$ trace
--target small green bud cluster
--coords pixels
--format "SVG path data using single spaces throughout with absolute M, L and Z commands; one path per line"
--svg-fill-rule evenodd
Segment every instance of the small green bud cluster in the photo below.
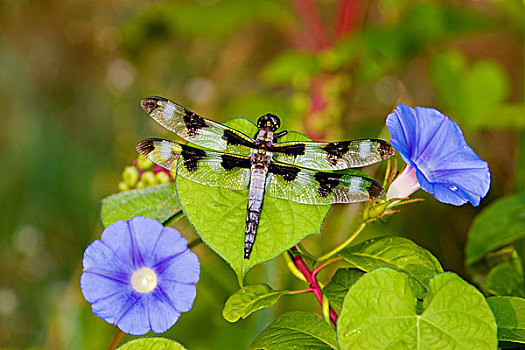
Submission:
M 151 161 L 140 155 L 133 161 L 133 165 L 125 167 L 122 173 L 122 179 L 118 185 L 118 189 L 120 192 L 127 191 L 134 189 L 139 189 L 161 184 L 169 183 L 174 180 L 174 174 L 156 165 Z

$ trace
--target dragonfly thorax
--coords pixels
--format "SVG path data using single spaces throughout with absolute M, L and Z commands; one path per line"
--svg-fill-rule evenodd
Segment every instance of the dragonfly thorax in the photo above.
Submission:
M 265 115 L 264 115 L 259 118 L 257 122 L 257 126 L 262 129 L 269 129 L 272 131 L 276 131 L 280 126 L 280 119 L 275 115 L 269 113 Z

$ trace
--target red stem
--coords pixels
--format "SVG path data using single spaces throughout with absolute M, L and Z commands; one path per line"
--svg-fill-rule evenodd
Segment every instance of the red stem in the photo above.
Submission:
M 323 302 L 323 298 L 322 291 L 317 281 L 315 276 L 309 269 L 304 261 L 300 255 L 295 255 L 290 251 L 298 252 L 297 248 L 292 247 L 289 252 L 290 256 L 293 260 L 296 266 L 301 272 L 308 282 L 313 293 L 322 307 Z M 330 319 L 334 326 L 338 325 L 337 324 L 337 315 L 334 310 L 330 306 L 329 311 Z
M 124 334 L 120 329 L 115 336 L 108 350 L 114 350 L 118 344 L 121 338 Z
M 310 42 L 313 50 L 315 51 L 319 51 L 330 46 L 330 41 L 320 14 L 314 0 L 294 0 L 294 3 L 300 17 L 307 31 L 306 36 L 307 38 L 311 38 Z
M 339 38 L 343 37 L 355 27 L 359 9 L 359 1 L 353 0 L 341 0 L 338 13 L 339 13 L 336 29 L 336 37 Z

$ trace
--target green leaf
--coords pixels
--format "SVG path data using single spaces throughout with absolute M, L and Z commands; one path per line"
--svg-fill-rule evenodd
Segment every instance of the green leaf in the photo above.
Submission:
M 475 218 L 469 231 L 466 249 L 466 264 L 470 265 L 478 261 L 486 254 L 491 251 L 512 243 L 517 240 L 525 237 L 525 192 L 504 197 L 493 202 L 488 206 Z
M 465 6 L 457 6 L 449 3 L 445 5 L 438 2 L 421 1 L 391 1 L 395 4 L 396 10 L 392 11 L 384 9 L 381 26 L 373 25 L 366 25 L 358 36 L 351 36 L 336 46 L 336 53 L 342 62 L 358 64 L 355 70 L 356 80 L 378 79 L 389 72 L 401 69 L 412 59 L 422 52 L 431 51 L 437 46 L 451 38 L 456 38 L 470 32 L 488 29 L 494 22 L 488 17 Z
M 176 214 L 181 210 L 176 197 L 173 184 L 163 184 L 145 188 L 123 192 L 112 195 L 103 199 L 101 209 L 101 222 L 105 228 L 114 222 L 120 220 L 128 220 L 136 216 L 146 216 L 157 220 L 163 222 Z
M 288 291 L 284 290 L 275 291 L 269 286 L 265 284 L 258 284 L 256 285 L 249 285 L 244 287 L 233 294 L 228 298 L 224 306 L 223 313 L 223 317 L 230 322 L 235 322 L 242 318 L 246 318 L 252 313 L 260 309 L 272 306 L 279 300 L 281 296 L 288 293 Z
M 269 111 L 274 114 L 280 116 L 289 116 L 293 113 L 289 105 L 289 98 L 276 94 L 262 94 L 255 92 L 245 92 L 245 93 L 229 100 L 230 101 L 221 108 L 220 115 L 229 116 L 233 118 L 238 117 L 255 120 L 262 115 L 261 111 Z M 283 117 L 280 122 L 284 122 Z M 255 136 L 250 134 L 249 136 Z
M 522 275 L 525 271 L 525 238 L 521 238 L 523 239 L 518 240 L 514 243 L 514 247 L 517 254 L 517 258 L 519 262 L 521 269 Z M 524 289 L 525 287 L 525 282 L 524 284 Z
M 478 116 L 485 114 L 488 111 L 500 105 L 507 98 L 509 90 L 509 82 L 504 69 L 495 61 L 489 60 L 478 60 L 471 68 L 468 72 L 465 78 L 465 92 L 467 100 L 462 103 L 469 103 L 470 112 L 468 122 L 469 124 L 474 125 L 478 122 Z
M 294 51 L 287 51 L 276 56 L 273 60 L 268 63 L 261 73 L 261 76 L 264 81 L 269 84 L 289 84 L 300 79 L 304 79 L 310 77 L 319 71 L 319 68 L 316 57 L 311 53 Z
M 498 329 L 498 340 L 503 341 L 508 341 L 512 342 L 525 343 L 525 299 L 516 297 L 500 296 L 487 298 L 487 301 L 495 316 Z
M 483 295 L 472 286 L 453 273 L 444 273 L 434 276 L 429 282 L 429 292 L 423 302 L 423 311 L 419 316 L 416 312 L 418 302 L 407 275 L 390 268 L 380 268 L 363 276 L 351 287 L 344 301 L 342 310 L 339 316 L 337 327 L 340 349 L 460 349 L 492 350 L 497 348 L 496 324 L 492 313 Z
M 248 190 L 236 191 L 199 184 L 177 176 L 176 181 L 177 192 L 182 209 L 204 242 L 229 263 L 237 275 L 239 283 L 242 286 L 244 276 L 251 267 L 259 263 L 269 260 L 297 243 L 310 234 L 320 232 L 320 227 L 331 206 L 317 206 L 296 203 L 265 196 L 256 239 L 250 259 L 244 259 L 244 235 L 247 206 Z M 257 130 L 254 124 L 244 119 L 235 119 L 225 124 L 249 135 L 255 135 Z M 310 140 L 299 133 L 291 132 L 283 137 L 281 141 L 304 140 Z
M 158 3 L 151 6 L 131 21 L 126 24 L 123 38 L 127 41 L 133 40 L 132 35 L 138 35 L 141 40 L 149 33 L 153 38 L 169 34 L 186 37 L 212 37 L 216 39 L 233 35 L 240 31 L 242 27 L 259 22 L 273 22 L 282 24 L 293 20 L 286 8 L 280 1 L 267 1 L 247 2 L 243 0 L 231 0 L 227 1 L 215 1 L 209 4 L 202 4 L 198 2 L 178 2 Z
M 349 268 L 347 269 L 338 269 L 330 281 L 323 289 L 323 295 L 327 297 L 332 305 L 337 307 L 337 308 L 341 309 L 344 299 L 349 289 L 349 288 L 365 273 L 359 269 Z
M 147 337 L 143 338 L 132 340 L 126 343 L 118 348 L 120 350 L 185 350 L 186 348 L 180 344 L 172 340 L 158 337 L 152 337 L 150 338 Z
M 360 244 L 343 249 L 337 255 L 342 257 L 353 267 L 368 272 L 381 267 L 390 267 L 403 272 L 408 275 L 418 297 L 422 298 L 426 292 L 429 279 L 436 274 L 444 272 L 438 260 L 428 251 L 405 238 L 399 237 L 382 237 L 380 238 L 371 239 Z
M 499 109 L 507 97 L 510 89 L 509 80 L 503 68 L 496 61 L 486 60 L 481 60 L 469 65 L 462 54 L 456 51 L 437 54 L 432 60 L 431 68 L 432 76 L 437 90 L 443 101 L 455 116 L 464 118 L 464 122 L 472 127 L 484 125 L 488 122 L 499 123 Z M 498 117 L 494 119 L 494 113 L 497 113 Z M 517 115 L 512 119 L 521 119 Z M 493 116 L 488 118 L 483 116 Z
M 488 128 L 514 131 L 521 130 L 525 130 L 525 118 L 522 117 L 525 115 L 525 104 L 499 104 L 495 109 L 482 111 L 477 115 L 476 119 L 470 121 L 470 127 L 477 128 Z M 521 162 L 517 164 L 520 166 Z
M 514 187 L 517 192 L 525 187 L 525 120 L 523 130 L 519 133 L 517 145 L 516 146 L 515 164 L 514 177 Z M 523 110 L 521 115 L 525 115 L 525 103 L 523 106 Z M 525 257 L 522 259 L 525 265 Z M 524 118 L 520 118 L 523 120 Z
M 337 349 L 337 344 L 336 335 L 332 327 L 324 321 L 312 314 L 305 312 L 295 311 L 283 314 L 271 324 L 261 333 L 257 336 L 251 345 L 249 349 L 284 350 L 294 349 L 297 350 L 314 350 Z
M 487 289 L 490 293 L 501 296 L 510 296 L 525 297 L 524 285 L 525 287 L 524 277 L 520 269 L 511 262 L 506 262 L 496 266 L 492 269 L 490 271 L 486 278 L 485 283 Z

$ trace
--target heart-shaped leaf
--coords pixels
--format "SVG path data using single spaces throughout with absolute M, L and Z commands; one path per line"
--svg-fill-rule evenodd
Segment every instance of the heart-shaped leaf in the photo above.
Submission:
M 332 305 L 340 309 L 341 309 L 344 299 L 349 289 L 360 277 L 364 275 L 364 272 L 361 270 L 353 268 L 347 269 L 338 269 L 330 281 L 323 289 L 323 295 L 327 297 Z
M 466 263 L 469 265 L 474 263 L 481 259 L 485 254 L 525 237 L 525 193 L 506 196 L 493 202 L 482 211 L 475 219 L 469 231 L 466 249 Z
M 312 314 L 299 311 L 294 311 L 283 314 L 271 324 L 260 334 L 256 338 L 251 345 L 249 349 L 282 350 L 287 350 L 291 349 L 302 350 L 323 350 L 338 349 L 337 344 L 336 335 L 332 327 L 324 321 Z
M 516 297 L 497 296 L 499 297 L 493 297 L 486 299 L 493 312 L 496 319 L 498 330 L 498 339 L 501 341 L 508 341 L 512 342 L 525 343 L 525 299 Z
M 418 297 L 421 298 L 425 295 L 429 279 L 436 274 L 444 272 L 438 260 L 428 251 L 405 238 L 399 237 L 382 237 L 368 240 L 360 244 L 343 249 L 337 255 L 342 257 L 353 267 L 368 272 L 381 267 L 390 267 L 403 272 L 407 273 Z
M 136 216 L 146 216 L 157 220 L 163 222 L 176 214 L 181 210 L 175 194 L 175 189 L 173 184 L 163 184 L 150 187 L 118 193 L 102 199 L 101 212 L 100 216 L 103 226 L 106 227 L 118 220 L 128 220 Z
M 186 348 L 180 344 L 172 340 L 158 337 L 146 337 L 144 338 L 136 339 L 128 342 L 117 349 L 119 350 L 186 350 Z
M 472 286 L 453 273 L 444 273 L 434 276 L 429 282 L 429 291 L 423 302 L 423 313 L 417 314 L 418 302 L 407 275 L 390 268 L 380 268 L 361 277 L 350 289 L 344 301 L 337 325 L 339 345 L 343 349 L 461 349 L 492 350 L 497 348 L 496 324 L 492 313 L 483 295 Z
M 230 322 L 235 322 L 242 318 L 246 318 L 252 313 L 260 309 L 272 306 L 279 300 L 281 296 L 289 292 L 285 290 L 280 290 L 276 291 L 266 284 L 258 284 L 256 285 L 249 285 L 242 288 L 230 296 L 225 303 L 223 311 L 223 317 Z
M 320 227 L 331 206 L 321 206 L 307 205 L 265 196 L 256 239 L 250 259 L 244 259 L 244 233 L 247 208 L 248 190 L 236 191 L 199 184 L 177 175 L 176 180 L 177 193 L 183 211 L 205 243 L 229 263 L 237 275 L 239 283 L 242 286 L 245 273 L 254 265 L 269 260 L 297 243 L 310 234 L 320 232 Z M 254 124 L 244 119 L 235 119 L 225 124 L 249 135 L 255 135 L 257 129 Z M 281 141 L 310 140 L 299 133 L 292 132 L 282 137 Z

